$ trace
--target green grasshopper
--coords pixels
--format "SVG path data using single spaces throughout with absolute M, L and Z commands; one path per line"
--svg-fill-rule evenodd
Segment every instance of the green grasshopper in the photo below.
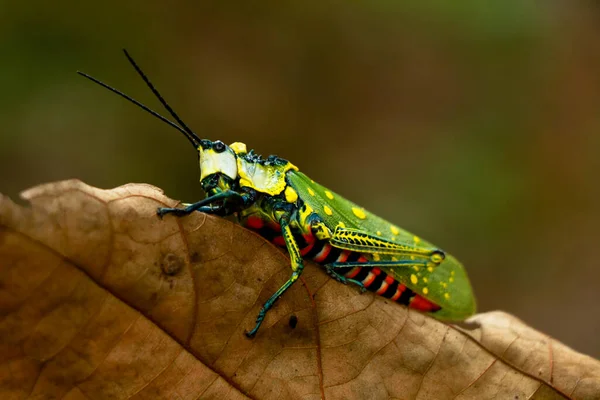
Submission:
M 181 217 L 196 211 L 223 216 L 236 215 L 241 225 L 254 231 L 273 243 L 287 249 L 291 263 L 291 276 L 264 304 L 257 317 L 255 327 L 245 333 L 250 338 L 256 334 L 267 313 L 278 299 L 298 280 L 304 268 L 303 260 L 311 260 L 324 267 L 331 276 L 343 283 L 352 283 L 411 308 L 427 313 L 440 320 L 461 320 L 475 313 L 475 301 L 469 281 L 462 264 L 452 256 L 418 237 L 375 215 L 312 180 L 299 171 L 297 167 L 285 159 L 275 156 L 264 158 L 247 149 L 245 144 L 238 142 L 231 144 L 199 138 L 179 117 L 168 104 L 129 54 L 124 51 L 127 58 L 142 79 L 177 123 L 173 122 L 116 89 L 82 72 L 78 73 L 130 101 L 182 133 L 199 153 L 200 183 L 208 197 L 182 208 L 158 208 L 157 213 L 161 218 L 168 214 Z

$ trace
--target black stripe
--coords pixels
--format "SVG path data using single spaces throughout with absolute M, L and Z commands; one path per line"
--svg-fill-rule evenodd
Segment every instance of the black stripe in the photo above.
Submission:
M 395 280 L 394 281 L 394 282 L 388 286 L 387 290 L 382 294 L 383 297 L 390 298 L 394 296 L 396 292 L 399 285 L 399 282 Z
M 410 303 L 411 298 L 415 296 L 415 294 L 413 291 L 406 287 L 404 291 L 396 302 L 408 306 Z
M 354 267 L 341 267 L 337 268 L 336 266 L 335 271 L 337 273 L 344 276 L 351 271 Z
M 360 258 L 362 254 L 358 252 L 351 252 L 348 257 L 346 261 L 347 262 L 355 262 Z
M 271 228 L 265 225 L 257 230 L 255 230 L 258 234 L 264 238 L 269 241 L 273 241 L 274 237 L 281 236 L 281 231 L 271 229 Z
M 380 289 L 382 283 L 385 278 L 385 272 L 384 274 L 383 271 L 379 275 L 375 275 L 375 278 L 370 285 L 364 287 L 369 290 L 374 292 Z M 373 268 L 368 268 L 372 271 L 373 271 Z
M 300 249 L 303 249 L 308 246 L 308 243 L 304 237 L 301 232 L 296 229 L 292 229 L 292 234 L 297 244 Z
M 312 259 L 318 254 L 319 254 L 322 249 L 327 242 L 325 241 L 318 241 L 316 242 L 315 242 L 311 250 L 306 253 L 303 258 Z
M 369 272 L 371 268 L 361 268 L 357 275 L 350 279 L 352 279 L 361 282 L 367 277 Z
M 322 264 L 326 265 L 335 262 L 339 256 L 342 251 L 341 249 L 331 246 L 330 252 L 329 253 L 326 257 Z
M 358 252 L 350 252 L 345 262 L 355 262 L 359 259 L 362 254 Z M 336 267 L 335 270 L 339 274 L 344 276 L 352 270 L 353 270 L 354 266 L 351 266 L 347 267 Z M 340 253 L 341 254 L 343 250 L 338 252 L 338 258 Z M 337 260 L 337 259 L 333 261 L 334 262 L 338 261 Z M 359 279 L 353 278 L 351 278 L 357 280 Z

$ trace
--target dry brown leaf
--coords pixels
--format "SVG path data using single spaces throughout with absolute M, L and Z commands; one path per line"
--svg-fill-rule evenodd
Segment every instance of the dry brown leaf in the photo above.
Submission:
M 111 190 L 95 189 L 76 180 L 38 186 L 22 194 L 33 207 L 20 207 L 5 197 L 0 198 L 0 398 L 130 399 L 168 398 L 345 399 L 486 399 L 600 399 L 600 363 L 532 329 L 510 315 L 498 312 L 474 316 L 470 328 L 455 328 L 381 298 L 331 280 L 316 266 L 309 262 L 300 282 L 287 292 L 268 315 L 255 340 L 246 338 L 243 331 L 252 327 L 261 304 L 290 276 L 289 262 L 283 253 L 256 235 L 228 221 L 198 213 L 185 218 L 166 217 L 163 221 L 156 216 L 156 207 L 178 204 L 150 185 L 131 184 Z M 292 316 L 298 317 L 296 327 L 289 322 Z

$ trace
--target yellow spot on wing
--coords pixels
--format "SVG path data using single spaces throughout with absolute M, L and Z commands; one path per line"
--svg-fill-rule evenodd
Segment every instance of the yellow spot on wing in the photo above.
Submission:
M 391 258 L 392 261 L 398 261 L 398 258 L 393 256 Z
M 332 193 L 328 191 L 325 191 L 325 193 L 326 197 L 327 197 L 332 200 L 334 199 L 334 197 Z
M 433 272 L 433 267 L 430 266 L 426 269 L 430 272 Z
M 414 235 L 413 240 L 415 243 L 416 244 L 418 244 L 421 240 L 419 237 L 415 236 Z
M 338 224 L 339 227 L 344 228 L 345 228 L 345 226 L 344 222 L 340 221 Z
M 419 279 L 415 276 L 417 275 L 411 274 L 410 279 L 412 284 L 417 284 L 418 280 Z
M 366 215 L 364 211 L 365 210 L 363 210 L 359 208 L 354 207 L 353 206 L 352 211 L 356 217 L 357 217 L 360 219 L 366 219 Z
M 391 227 L 390 225 L 390 229 L 391 231 L 394 235 L 398 235 L 400 232 L 398 228 L 392 225 Z
M 376 232 L 377 236 L 381 236 L 382 232 L 381 234 L 381 231 L 378 231 Z
M 285 197 L 287 202 L 291 203 L 295 203 L 298 198 L 298 194 L 297 193 L 291 186 L 287 186 L 285 190 Z
M 445 299 L 449 299 L 450 298 L 450 294 L 448 293 L 444 293 L 444 297 Z
M 315 196 L 315 192 L 310 188 L 308 188 L 308 191 L 311 196 Z
M 428 294 L 428 288 L 426 287 L 425 286 L 422 290 L 422 291 L 424 294 Z
M 416 271 L 419 271 L 420 269 L 420 267 L 415 265 L 414 267 L 413 265 L 413 269 Z
M 423 280 L 426 284 L 428 282 L 428 278 L 426 277 L 424 277 Z
M 377 253 L 373 253 L 373 260 L 376 261 L 380 261 L 380 255 Z
M 454 280 L 454 278 L 452 277 L 451 278 L 450 276 L 449 281 L 451 284 Z
M 323 208 L 325 213 L 330 216 L 333 214 L 332 210 L 327 206 L 325 205 Z

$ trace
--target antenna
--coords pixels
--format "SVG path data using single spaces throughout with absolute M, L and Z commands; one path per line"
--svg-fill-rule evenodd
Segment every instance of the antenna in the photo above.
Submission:
M 129 54 L 125 48 L 123 51 L 128 60 L 153 93 L 169 113 L 179 124 L 187 133 L 187 137 L 191 140 L 195 140 L 197 143 L 196 147 L 201 144 L 201 139 L 188 127 L 170 106 L 154 86 L 149 79 Z
M 81 71 L 77 71 L 78 74 L 109 90 L 114 93 L 122 97 L 136 105 L 167 124 L 183 133 L 187 137 L 189 133 L 182 128 L 173 122 L 151 109 L 138 101 L 118 90 L 91 76 Z M 192 142 L 196 147 L 196 143 L 192 139 L 188 137 Z

